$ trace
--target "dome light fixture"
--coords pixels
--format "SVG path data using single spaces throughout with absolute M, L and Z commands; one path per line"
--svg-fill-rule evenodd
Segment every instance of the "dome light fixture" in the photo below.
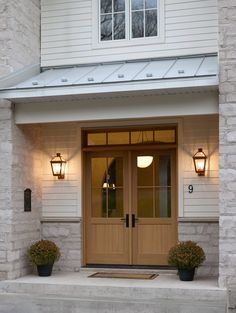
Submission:
M 153 160 L 153 156 L 138 156 L 137 159 L 137 167 L 140 168 L 146 168 L 150 166 L 152 164 Z

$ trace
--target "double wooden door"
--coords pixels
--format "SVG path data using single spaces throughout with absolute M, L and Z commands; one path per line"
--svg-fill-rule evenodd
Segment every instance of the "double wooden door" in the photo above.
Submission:
M 85 197 L 85 206 L 86 232 L 85 248 L 86 264 L 113 264 L 136 265 L 167 265 L 168 249 L 176 243 L 176 203 L 175 150 L 158 151 L 152 150 L 115 152 L 91 152 L 86 154 Z

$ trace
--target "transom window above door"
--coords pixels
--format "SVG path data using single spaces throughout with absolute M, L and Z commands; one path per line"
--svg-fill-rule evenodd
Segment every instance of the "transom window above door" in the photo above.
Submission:
M 176 144 L 177 140 L 177 135 L 175 127 L 163 127 L 165 128 L 144 129 L 122 130 L 123 129 L 117 130 L 107 130 L 89 131 L 85 131 L 84 142 L 83 147 L 95 146 L 128 145 L 141 145 L 145 144 L 146 145 L 150 144 L 161 145 L 165 145 Z
M 141 38 L 145 38 L 158 37 L 160 32 L 159 31 L 160 10 L 159 2 L 163 0 L 99 0 L 99 42 L 105 42 L 121 40 L 129 40 Z

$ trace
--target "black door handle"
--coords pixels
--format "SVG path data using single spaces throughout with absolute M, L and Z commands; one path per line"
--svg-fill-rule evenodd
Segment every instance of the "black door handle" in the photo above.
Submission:
M 126 213 L 125 218 L 123 218 L 120 220 L 125 221 L 126 228 L 129 228 L 129 214 L 127 214 Z
M 135 214 L 132 214 L 132 228 L 136 227 L 135 226 L 135 224 L 138 220 L 139 219 L 135 217 Z

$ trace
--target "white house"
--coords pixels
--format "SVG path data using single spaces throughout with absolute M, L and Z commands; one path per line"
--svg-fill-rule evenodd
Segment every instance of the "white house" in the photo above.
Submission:
M 207 259 L 198 272 L 199 277 L 219 277 L 219 286 L 231 289 L 235 282 L 236 269 L 235 265 L 236 249 L 235 175 L 236 141 L 235 120 L 236 116 L 235 93 L 235 26 L 236 5 L 229 0 L 54 0 L 28 1 L 27 5 L 22 1 L 13 5 L 7 4 L 1 14 L 4 26 L 0 26 L 0 39 L 4 35 L 2 54 L 0 58 L 0 99 L 0 171 L 2 178 L 0 182 L 0 239 L 0 273 L 2 279 L 15 279 L 30 272 L 25 252 L 31 242 L 40 238 L 54 240 L 60 247 L 62 256 L 56 270 L 75 272 L 86 266 L 153 266 L 166 267 L 168 249 L 179 240 L 195 240 L 205 249 Z M 53 176 L 50 161 L 59 153 L 66 162 L 64 178 Z M 194 167 L 193 157 L 201 148 L 207 157 L 205 170 L 199 174 Z M 32 193 L 32 203 L 27 205 L 24 192 L 29 188 Z M 232 297 L 230 307 L 235 307 Z

